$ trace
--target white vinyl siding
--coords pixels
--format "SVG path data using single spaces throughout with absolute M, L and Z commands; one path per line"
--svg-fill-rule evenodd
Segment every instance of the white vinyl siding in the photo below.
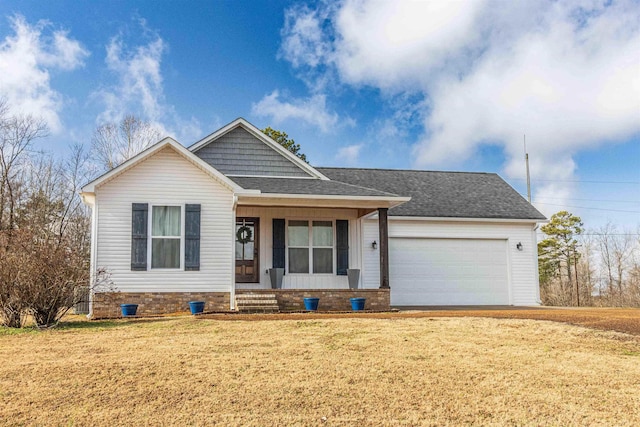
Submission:
M 96 267 L 107 268 L 117 289 L 123 292 L 230 292 L 233 281 L 232 268 L 234 250 L 232 232 L 235 222 L 233 214 L 233 193 L 172 149 L 167 147 L 96 189 L 97 229 Z M 183 271 L 179 269 L 152 269 L 149 262 L 147 271 L 131 271 L 131 231 L 132 203 L 149 203 L 150 214 L 153 206 L 182 206 L 193 203 L 201 205 L 201 228 L 200 271 Z M 147 238 L 152 240 L 151 229 Z M 180 221 L 184 222 L 184 211 Z M 183 223 L 180 235 L 184 233 Z M 181 250 L 181 259 L 185 255 Z
M 397 219 L 389 218 L 389 239 L 398 238 L 456 239 L 469 240 L 501 240 L 505 241 L 508 260 L 507 274 L 511 305 L 539 305 L 537 271 L 537 245 L 533 231 L 534 223 L 520 223 L 481 221 L 476 222 L 468 221 L 446 221 Z M 361 280 L 365 288 L 378 288 L 380 284 L 379 277 L 379 244 L 377 250 L 372 249 L 371 244 L 374 240 L 379 243 L 378 223 L 376 219 L 362 221 L 363 230 L 362 235 L 362 265 Z M 518 252 L 516 245 L 520 241 L 523 245 L 523 250 Z M 394 284 L 391 280 L 390 285 L 393 299 Z

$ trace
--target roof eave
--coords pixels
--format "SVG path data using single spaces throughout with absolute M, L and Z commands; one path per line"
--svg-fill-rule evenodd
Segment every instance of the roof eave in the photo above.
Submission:
M 549 222 L 547 219 L 523 218 L 501 218 L 479 217 L 457 217 L 447 216 L 433 217 L 417 216 L 395 215 L 389 215 L 389 219 L 400 220 L 432 221 L 446 222 L 448 221 L 471 222 L 479 222 L 524 223 L 530 223 L 532 224 Z
M 391 208 L 406 203 L 411 197 L 364 196 L 300 194 L 259 193 L 261 194 L 238 194 L 238 205 L 245 205 L 268 206 L 295 206 L 318 207 L 340 207 L 363 208 Z

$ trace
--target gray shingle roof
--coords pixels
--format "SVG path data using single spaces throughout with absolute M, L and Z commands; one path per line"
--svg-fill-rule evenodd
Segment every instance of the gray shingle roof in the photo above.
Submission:
M 546 220 L 545 216 L 538 211 L 497 174 L 491 173 L 446 172 L 432 171 L 375 169 L 332 168 L 315 168 L 320 172 L 332 180 L 373 188 L 403 196 L 410 196 L 412 200 L 389 210 L 389 215 L 400 216 L 515 219 L 523 219 Z
M 398 197 L 398 195 L 379 190 L 353 184 L 329 180 L 290 178 L 241 177 L 234 176 L 229 176 L 229 178 L 245 189 L 259 190 L 263 193 L 282 194 L 323 195 L 329 195 L 377 197 Z

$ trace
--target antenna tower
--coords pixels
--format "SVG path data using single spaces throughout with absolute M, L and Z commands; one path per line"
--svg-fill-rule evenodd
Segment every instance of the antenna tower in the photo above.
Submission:
M 526 147 L 526 133 L 523 137 L 524 147 L 525 157 L 526 169 L 527 191 L 528 202 L 531 203 L 531 192 L 530 177 L 529 162 L 529 158 Z

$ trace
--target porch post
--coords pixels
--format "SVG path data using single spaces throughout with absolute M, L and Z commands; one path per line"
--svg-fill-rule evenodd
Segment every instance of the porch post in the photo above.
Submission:
M 380 260 L 380 289 L 390 289 L 389 280 L 389 262 L 388 239 L 388 217 L 387 219 L 388 208 L 378 208 L 378 215 L 379 228 L 380 250 L 379 254 Z

